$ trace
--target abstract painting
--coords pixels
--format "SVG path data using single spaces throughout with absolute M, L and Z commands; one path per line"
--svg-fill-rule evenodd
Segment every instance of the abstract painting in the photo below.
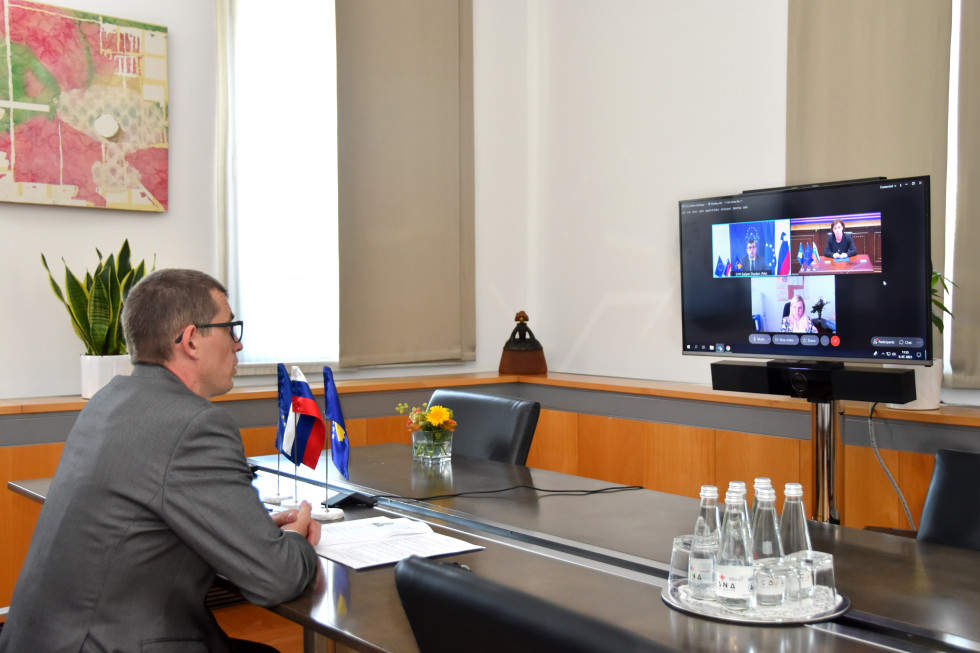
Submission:
M 0 0 L 0 55 L 0 201 L 162 212 L 168 208 L 168 143 L 167 28 L 22 0 Z

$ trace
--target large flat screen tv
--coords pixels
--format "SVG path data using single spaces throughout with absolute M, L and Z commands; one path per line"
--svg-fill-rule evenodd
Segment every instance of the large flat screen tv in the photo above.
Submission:
M 926 177 L 864 180 L 741 192 L 735 195 L 681 201 L 679 205 L 682 291 L 682 350 L 684 354 L 810 361 L 930 363 L 932 356 L 930 221 L 930 179 Z

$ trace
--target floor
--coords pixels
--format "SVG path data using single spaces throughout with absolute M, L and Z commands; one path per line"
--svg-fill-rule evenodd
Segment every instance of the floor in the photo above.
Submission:
M 301 626 L 260 607 L 245 603 L 233 606 L 215 609 L 213 612 L 220 626 L 231 637 L 261 642 L 277 648 L 281 653 L 303 653 L 303 630 Z

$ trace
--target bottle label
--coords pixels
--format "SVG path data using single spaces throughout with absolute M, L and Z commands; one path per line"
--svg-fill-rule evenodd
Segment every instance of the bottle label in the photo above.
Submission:
M 715 577 L 716 593 L 719 597 L 737 599 L 748 599 L 755 593 L 754 580 L 754 566 L 728 565 L 717 565 L 715 571 Z
M 700 558 L 696 558 L 692 555 L 690 559 L 689 580 L 690 584 L 695 584 L 712 583 L 714 568 L 714 561 L 712 557 Z

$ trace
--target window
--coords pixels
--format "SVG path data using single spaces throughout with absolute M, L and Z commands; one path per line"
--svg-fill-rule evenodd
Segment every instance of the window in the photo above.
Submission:
M 337 121 L 334 3 L 321 0 L 293 0 L 286 9 L 248 1 L 230 0 L 231 58 L 230 103 L 235 211 L 230 212 L 229 283 L 236 312 L 247 322 L 245 346 L 239 357 L 243 363 L 330 361 L 338 360 Z
M 348 366 L 474 360 L 475 354 L 472 32 L 472 0 L 421 0 L 405 3 L 376 0 L 297 1 L 284 13 L 241 0 L 218 0 L 219 40 L 223 35 L 225 106 L 218 111 L 228 122 L 219 124 L 219 151 L 226 150 L 220 213 L 227 216 L 227 266 L 232 303 L 248 324 L 242 363 L 336 362 Z M 439 319 L 429 319 L 435 306 Z

